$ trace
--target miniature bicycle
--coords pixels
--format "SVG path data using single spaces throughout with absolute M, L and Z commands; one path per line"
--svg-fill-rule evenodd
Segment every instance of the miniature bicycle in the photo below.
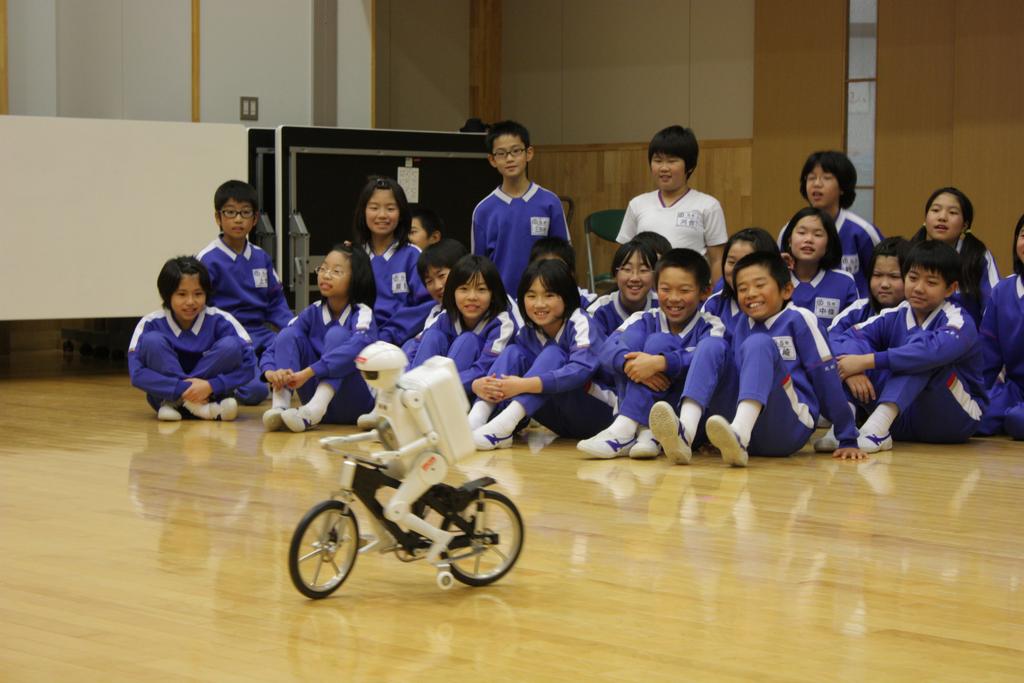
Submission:
M 387 473 L 394 460 L 383 454 L 349 451 L 346 445 L 366 439 L 363 435 L 323 438 L 320 442 L 326 449 L 344 454 L 340 488 L 330 499 L 320 502 L 309 510 L 295 529 L 289 550 L 289 572 L 294 585 L 304 595 L 313 599 L 325 598 L 339 588 L 353 570 L 358 555 L 376 549 L 379 553 L 393 552 L 403 562 L 425 559 L 432 541 L 414 530 L 404 531 L 387 517 L 377 494 L 381 489 L 397 489 L 403 482 Z M 417 517 L 439 519 L 438 526 L 454 535 L 436 562 L 438 587 L 449 589 L 455 580 L 471 586 L 483 586 L 497 581 L 512 569 L 520 554 L 524 538 L 523 521 L 514 503 L 501 493 L 486 489 L 496 481 L 488 476 L 455 487 L 442 483 L 433 484 L 411 507 Z M 361 537 L 352 505 L 357 498 L 373 517 L 370 522 L 377 532 L 376 538 Z

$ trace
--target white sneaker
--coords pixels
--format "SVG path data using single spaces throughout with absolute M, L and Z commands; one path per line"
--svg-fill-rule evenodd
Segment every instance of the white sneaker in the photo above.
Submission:
M 708 437 L 712 444 L 720 450 L 724 462 L 735 467 L 746 467 L 748 462 L 748 452 L 732 428 L 730 422 L 721 416 L 711 416 L 707 421 L 706 426 Z
M 816 452 L 825 453 L 829 453 L 833 452 L 839 447 L 839 443 L 835 436 L 834 427 L 832 427 L 821 437 L 814 441 L 813 447 Z
M 284 422 L 281 415 L 286 411 L 280 408 L 271 408 L 263 413 L 262 420 L 264 427 L 267 431 L 277 431 L 284 427 Z
M 472 432 L 474 443 L 477 449 L 484 451 L 511 447 L 513 443 L 513 433 L 503 436 L 493 433 L 487 425 L 485 425 Z
M 876 453 L 880 451 L 889 450 L 893 449 L 893 442 L 890 433 L 882 437 L 872 434 L 863 434 L 859 436 L 857 442 L 859 448 L 867 453 Z
M 650 459 L 655 458 L 660 454 L 661 450 L 660 444 L 656 441 L 650 428 L 641 428 L 638 433 L 635 445 L 629 450 L 629 457 L 633 459 Z
M 299 433 L 307 430 L 315 426 L 319 421 L 314 421 L 309 412 L 308 408 L 303 406 L 297 409 L 292 408 L 282 412 L 281 418 L 285 425 L 293 432 Z
M 661 445 L 669 461 L 675 464 L 689 464 L 692 457 L 691 441 L 685 434 L 681 424 L 676 415 L 674 408 L 668 402 L 658 401 L 652 408 L 649 415 L 649 425 L 654 437 Z
M 232 421 L 236 419 L 238 414 L 238 404 L 236 399 L 229 397 L 219 402 L 219 415 L 216 419 L 223 421 Z
M 174 404 L 168 401 L 163 401 L 158 408 L 157 416 L 160 421 L 174 422 L 183 420 L 180 412 Z
M 636 437 L 623 439 L 613 434 L 607 429 L 587 439 L 582 440 L 577 443 L 577 449 L 595 458 L 608 459 L 627 455 L 636 442 Z

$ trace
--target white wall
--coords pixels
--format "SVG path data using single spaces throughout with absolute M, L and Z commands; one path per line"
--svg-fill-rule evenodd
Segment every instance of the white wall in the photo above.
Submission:
M 337 71 L 338 82 L 337 97 L 337 122 L 339 127 L 371 128 L 372 94 L 372 10 L 373 0 L 338 0 Z
M 213 191 L 227 178 L 244 176 L 246 169 L 246 131 L 241 125 L 7 116 L 0 116 L 0 206 L 4 206 L 0 275 L 0 320 L 121 317 L 142 315 L 161 306 L 155 283 L 160 267 L 171 256 L 197 252 L 218 234 L 213 217 Z
M 56 13 L 56 0 L 7 0 L 9 113 L 17 115 L 44 115 L 53 116 L 57 114 Z
M 201 71 L 200 80 L 201 120 L 205 122 L 239 122 L 239 97 L 254 96 L 259 98 L 259 121 L 246 123 L 259 126 L 310 125 L 312 117 L 312 0 L 202 0 L 201 5 L 200 31 Z

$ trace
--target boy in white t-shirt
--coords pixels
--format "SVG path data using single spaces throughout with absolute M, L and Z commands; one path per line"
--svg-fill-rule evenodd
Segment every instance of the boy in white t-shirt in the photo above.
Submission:
M 711 265 L 713 283 L 720 278 L 724 246 L 728 238 L 724 215 L 720 204 L 715 198 L 690 187 L 688 181 L 696 167 L 699 151 L 698 142 L 692 130 L 674 124 L 658 132 L 649 143 L 648 154 L 651 171 L 658 189 L 633 198 L 628 205 L 617 239 L 622 245 L 634 238 L 638 232 L 648 231 L 660 234 L 667 238 L 673 248 L 688 248 L 704 255 Z

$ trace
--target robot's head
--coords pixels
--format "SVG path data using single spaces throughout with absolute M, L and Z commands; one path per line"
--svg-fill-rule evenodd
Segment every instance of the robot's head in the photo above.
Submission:
M 408 363 L 408 358 L 400 348 L 387 342 L 378 341 L 364 348 L 357 357 L 355 361 L 356 366 L 367 383 L 378 390 L 386 390 L 394 388 Z

